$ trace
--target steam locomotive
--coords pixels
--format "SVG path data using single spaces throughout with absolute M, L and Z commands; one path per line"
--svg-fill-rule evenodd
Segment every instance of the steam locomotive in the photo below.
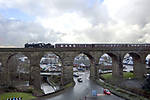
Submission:
M 54 45 L 53 45 L 49 43 L 45 44 L 46 43 L 33 43 L 29 44 L 31 43 L 27 43 L 23 46 L 25 46 L 25 48 L 54 48 Z

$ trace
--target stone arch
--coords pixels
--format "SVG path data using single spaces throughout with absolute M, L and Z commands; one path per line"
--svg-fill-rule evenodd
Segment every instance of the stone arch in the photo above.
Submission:
M 101 58 L 101 56 L 103 56 L 105 54 L 109 55 L 112 59 L 117 60 L 118 58 L 117 59 L 118 55 L 112 52 L 103 52 L 100 56 L 99 58 Z
M 96 65 L 96 61 L 94 57 L 94 54 L 93 56 L 91 52 L 83 51 L 79 51 L 81 52 L 77 52 L 75 57 L 73 58 L 75 58 L 81 54 L 83 54 L 87 56 L 90 62 L 90 69 L 89 67 L 90 71 L 90 77 L 93 79 L 95 79 L 97 74 Z
M 118 79 L 122 79 L 123 75 L 123 70 L 121 62 L 121 58 L 119 53 L 107 52 L 103 52 L 103 53 L 100 57 L 104 55 L 105 54 L 109 55 L 111 57 L 112 61 L 112 77 Z
M 90 52 L 84 51 L 79 51 L 81 52 L 76 52 L 75 57 L 79 55 L 79 54 L 83 54 L 87 56 L 89 59 L 94 60 L 94 58 Z
M 134 65 L 133 57 L 127 52 L 128 53 L 124 53 L 122 58 L 123 70 L 124 71 L 123 76 L 124 79 L 131 79 L 135 77 L 134 72 L 133 74 L 134 69 L 133 71 L 134 66 L 133 63 Z
M 82 53 L 77 53 L 75 57 L 74 57 L 74 62 L 73 62 L 74 64 L 76 60 L 78 62 L 79 63 L 76 59 L 75 61 L 75 58 L 79 57 L 80 55 L 83 59 L 83 57 L 88 58 L 85 60 L 89 60 L 90 64 L 92 61 L 90 61 L 92 57 L 90 54 L 81 52 Z M 90 58 L 89 59 L 89 57 L 90 57 Z
M 132 57 L 137 59 L 142 57 L 141 56 L 138 52 L 124 52 L 122 57 L 123 57 L 127 54 L 128 54 Z
M 55 56 L 59 58 L 57 58 L 61 64 L 62 66 L 62 60 L 60 54 L 55 52 L 45 52 L 40 55 L 43 55 L 39 57 L 42 57 L 39 59 L 42 59 L 44 56 L 48 56 L 49 54 Z M 50 58 L 52 57 L 48 57 L 46 58 Z M 42 60 L 40 60 L 40 61 L 41 61 Z
M 24 84 L 29 84 L 30 70 L 30 62 L 27 56 L 26 56 L 21 52 L 16 52 L 14 53 L 9 54 L 9 55 L 6 61 L 6 64 L 8 72 L 8 79 L 10 84 L 8 84 L 14 86 L 14 84 L 21 84 L 17 82 L 24 81 Z M 25 57 L 27 57 L 27 60 L 25 61 L 21 60 L 23 59 L 25 60 L 24 56 Z M 18 54 L 18 58 L 17 56 Z
M 109 69 L 109 70 L 112 70 L 112 58 L 107 53 L 102 54 L 99 59 L 99 65 L 100 65 L 100 68 L 101 70 L 108 70 Z M 109 66 L 108 66 L 108 63 L 109 63 Z M 110 68 L 108 68 L 108 67 L 110 67 Z M 107 67 L 107 68 L 106 68 Z
M 133 59 L 133 73 L 135 78 L 140 79 L 144 77 L 145 72 L 145 68 L 143 64 L 145 63 L 145 59 L 143 63 L 143 60 L 141 54 L 137 52 L 127 52 L 125 53 L 124 53 L 123 57 L 127 54 L 129 54 Z
M 7 61 L 7 64 L 8 62 L 11 58 L 12 57 L 18 54 L 19 53 L 11 53 L 13 54 L 9 54 Z
M 145 75 L 150 73 L 150 52 L 148 52 L 146 53 L 145 54 L 143 58 L 145 59 Z
M 48 51 L 50 52 L 43 52 L 41 55 L 43 56 L 49 54 L 54 54 L 60 58 L 61 59 L 62 59 L 60 53 L 56 52 Z
M 95 58 L 92 56 L 93 55 L 89 53 L 91 52 L 80 52 L 80 55 L 82 53 L 88 57 L 91 63 L 94 63 L 95 62 Z
M 62 74 L 62 60 L 60 59 L 60 55 L 58 53 L 54 52 L 44 52 L 41 54 L 39 55 L 42 55 L 40 59 L 41 59 L 39 63 L 40 65 L 40 69 L 41 83 L 41 87 L 44 92 L 45 92 L 43 88 L 48 88 L 43 84 L 53 84 L 55 83 L 54 87 L 53 85 L 52 87 L 54 91 L 56 91 L 56 87 L 59 88 L 60 88 L 61 84 L 62 86 L 62 80 L 61 82 L 62 78 L 61 76 Z M 52 75 L 46 75 L 47 73 L 50 74 Z M 54 75 L 57 74 L 59 75 Z M 45 75 L 42 75 L 43 74 Z
M 129 52 L 129 53 L 132 57 L 136 59 L 140 59 L 140 55 L 137 53 L 133 52 Z

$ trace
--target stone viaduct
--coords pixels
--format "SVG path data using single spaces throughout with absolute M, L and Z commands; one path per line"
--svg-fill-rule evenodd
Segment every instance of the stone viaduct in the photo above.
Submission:
M 123 67 L 122 62 L 124 57 L 127 53 L 131 55 L 133 57 L 134 67 L 134 73 L 137 79 L 138 78 L 142 78 L 146 70 L 145 64 L 145 60 L 147 55 L 150 54 L 150 44 L 95 44 L 94 46 L 90 47 L 89 47 L 85 44 L 79 45 L 81 44 L 61 44 L 61 46 L 56 44 L 54 48 L 0 48 L 0 61 L 2 64 L 2 69 L 3 69 L 0 75 L 0 83 L 6 84 L 9 85 L 10 79 L 10 73 L 9 69 L 8 64 L 9 59 L 14 55 L 21 53 L 26 56 L 27 56 L 30 61 L 30 74 L 31 80 L 30 78 L 29 83 L 33 85 L 35 88 L 40 89 L 41 82 L 40 73 L 40 68 L 39 64 L 42 57 L 47 53 L 53 53 L 57 55 L 61 59 L 62 65 L 61 83 L 64 85 L 68 83 L 73 81 L 73 69 L 72 71 L 73 66 L 73 62 L 75 57 L 82 53 L 88 56 L 90 60 L 91 64 L 90 71 L 90 76 L 93 80 L 94 79 L 98 78 L 99 58 L 105 53 L 109 55 L 112 59 L 112 77 L 115 79 L 119 79 L 119 80 L 123 78 Z

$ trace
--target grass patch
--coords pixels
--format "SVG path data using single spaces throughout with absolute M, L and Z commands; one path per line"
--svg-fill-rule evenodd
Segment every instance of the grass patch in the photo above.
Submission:
M 123 78 L 127 79 L 131 78 L 131 79 L 135 77 L 133 73 L 129 72 L 123 72 Z
M 37 97 L 31 96 L 33 95 L 28 93 L 14 92 L 9 92 L 11 93 L 6 93 L 0 94 L 0 100 L 7 100 L 7 98 L 11 98 L 16 97 L 17 98 L 18 97 L 22 97 L 22 100 L 31 100 Z
M 65 85 L 64 88 L 68 88 L 72 86 L 73 86 L 74 83 L 72 82 L 70 83 Z
M 123 77 L 124 79 L 128 79 L 131 78 L 131 79 L 135 77 L 133 73 L 129 72 L 123 72 Z M 108 73 L 100 75 L 106 80 L 111 80 L 112 78 L 112 73 Z
M 112 79 L 112 73 L 108 73 L 100 75 L 106 80 L 108 80 Z

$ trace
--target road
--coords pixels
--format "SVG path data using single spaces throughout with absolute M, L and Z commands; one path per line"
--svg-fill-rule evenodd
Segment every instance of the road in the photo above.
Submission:
M 81 72 L 79 73 L 80 75 L 81 78 L 82 76 L 83 82 L 79 83 L 78 81 L 77 83 L 77 78 L 74 78 L 74 79 L 76 83 L 76 85 L 74 87 L 67 90 L 63 93 L 54 97 L 49 98 L 47 97 L 41 100 L 85 100 L 85 96 L 86 96 L 86 100 L 125 100 L 123 99 L 112 94 L 113 95 L 104 95 L 103 92 L 103 88 L 95 83 L 91 80 L 89 80 L 89 72 Z M 91 91 L 93 90 L 97 90 L 97 91 L 100 96 L 96 97 L 94 97 L 91 95 Z

